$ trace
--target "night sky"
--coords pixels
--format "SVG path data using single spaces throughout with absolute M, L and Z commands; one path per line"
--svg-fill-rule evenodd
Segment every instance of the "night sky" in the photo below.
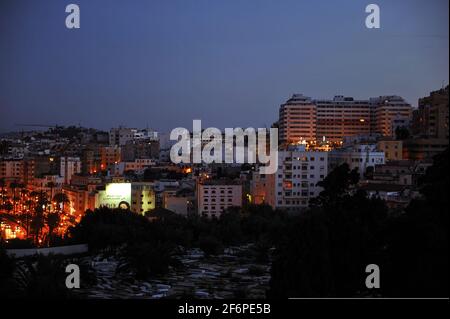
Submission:
M 399 94 L 416 107 L 418 98 L 448 83 L 449 75 L 448 0 L 344 0 L 312 1 L 290 0 L 66 0 L 0 0 L 0 131 L 21 130 L 15 123 L 74 125 L 107 129 L 113 126 L 150 127 L 166 132 L 177 126 L 192 128 L 192 119 L 201 119 L 204 126 L 227 127 L 267 127 L 277 120 L 279 105 L 294 93 L 302 93 L 311 97 L 330 98 L 340 94 L 363 98 L 381 95 Z M 365 24 L 365 6 L 373 1 L 381 7 L 381 29 L 366 29 Z M 65 5 L 77 3 L 81 10 L 81 29 L 71 31 L 65 27 Z

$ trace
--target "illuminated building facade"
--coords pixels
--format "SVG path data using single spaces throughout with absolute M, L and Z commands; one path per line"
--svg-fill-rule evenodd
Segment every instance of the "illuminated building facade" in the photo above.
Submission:
M 303 140 L 309 141 L 316 140 L 317 122 L 317 108 L 310 98 L 302 95 L 303 94 L 294 94 L 285 104 L 281 105 L 279 112 L 279 140 L 283 143 L 296 143 Z
M 315 102 L 317 106 L 317 129 L 316 136 L 319 140 L 324 137 L 328 140 L 334 142 L 339 142 L 346 136 L 353 136 L 363 134 L 369 134 L 370 130 L 371 116 L 369 104 L 367 100 L 356 100 L 352 97 L 336 96 L 331 100 L 316 100 Z
M 306 151 L 304 146 L 291 146 L 286 150 L 278 152 L 278 169 L 274 177 L 274 196 L 269 196 L 266 202 L 274 208 L 278 208 L 290 211 L 297 211 L 308 206 L 310 199 L 318 196 L 322 189 L 316 184 L 325 178 L 328 172 L 328 152 L 314 151 Z M 268 187 L 271 185 L 269 180 Z
M 110 183 L 105 185 L 105 189 L 98 192 L 96 200 L 96 208 L 103 206 L 110 208 L 116 208 L 131 209 L 131 183 Z
M 252 178 L 250 182 L 250 202 L 255 205 L 271 203 L 275 203 L 275 174 L 260 174 L 258 170 L 252 172 Z
M 409 126 L 412 114 L 412 107 L 399 96 L 383 96 L 366 100 L 356 100 L 352 97 L 336 96 L 331 100 L 321 99 L 312 99 L 301 94 L 294 94 L 288 101 L 280 106 L 279 119 L 279 134 L 280 144 L 295 144 L 304 141 L 320 141 L 324 139 L 333 142 L 341 142 L 345 136 L 366 135 L 378 133 L 384 136 L 392 136 L 397 126 Z
M 143 214 L 148 211 L 153 209 L 156 207 L 155 203 L 156 203 L 154 187 L 154 183 L 142 182 L 137 182 L 133 183 L 110 183 L 106 184 L 105 189 L 98 192 L 95 207 L 105 206 L 112 208 L 118 208 L 129 209 L 134 212 L 139 214 Z
M 75 214 L 78 219 L 84 214 L 86 210 L 90 209 L 91 210 L 95 210 L 95 194 L 92 190 L 91 192 L 88 187 L 83 187 L 70 185 L 66 185 L 62 188 L 62 192 L 67 195 L 69 200 L 68 207 L 69 205 L 68 212 L 72 214 Z
M 117 146 L 103 146 L 105 147 L 101 147 L 100 151 L 101 159 L 101 170 L 105 170 L 120 162 L 121 160 L 121 148 Z
M 395 137 L 395 132 L 397 127 L 409 127 L 412 119 L 412 107 L 402 98 L 398 96 L 381 96 L 379 97 L 370 99 L 372 115 L 372 119 L 371 123 L 372 127 L 372 132 L 380 133 L 383 136 Z
M 131 210 L 136 213 L 143 214 L 148 211 L 155 209 L 156 205 L 156 201 L 154 187 L 154 183 L 142 182 L 131 183 Z
M 5 159 L 4 160 L 0 160 L 0 178 L 2 178 L 6 180 L 17 181 L 22 181 L 23 179 L 23 170 L 24 166 L 23 164 L 23 160 Z
M 377 149 L 380 151 L 385 153 L 385 160 L 388 161 L 398 161 L 403 159 L 403 141 L 399 140 L 389 139 L 380 139 L 377 143 Z

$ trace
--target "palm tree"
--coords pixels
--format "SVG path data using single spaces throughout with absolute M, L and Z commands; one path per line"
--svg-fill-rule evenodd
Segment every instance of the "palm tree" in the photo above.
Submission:
M 5 210 L 9 213 L 14 209 L 14 205 L 9 201 L 7 201 L 3 206 Z
M 56 185 L 54 182 L 50 181 L 51 182 L 48 182 L 46 186 L 50 188 L 50 199 L 54 198 L 53 197 L 53 190 Z M 50 205 L 51 207 L 53 206 L 51 205 Z
M 4 188 L 6 185 L 5 179 L 3 178 L 1 178 L 0 181 L 0 188 L 1 190 L 0 195 L 2 199 L 1 205 L 2 204 L 4 204 Z
M 23 200 L 25 196 L 29 194 L 29 192 L 26 188 L 22 188 L 24 189 L 21 189 L 20 194 L 22 198 Z
M 46 222 L 49 230 L 48 233 L 48 243 L 50 246 L 52 239 L 54 230 L 58 225 L 60 220 L 59 213 L 54 212 L 56 213 L 51 213 L 47 214 L 46 218 Z
M 67 195 L 68 194 L 62 193 L 58 193 L 54 195 L 53 201 L 54 201 L 58 203 L 58 204 L 62 204 L 62 211 L 64 211 L 64 205 L 70 203 L 70 201 Z
M 41 190 L 42 191 L 38 192 L 37 198 L 37 202 L 40 206 L 44 205 L 46 206 L 49 202 L 49 201 L 47 193 Z
M 39 244 L 39 238 L 41 231 L 41 229 L 45 226 L 44 221 L 44 209 L 41 204 L 38 204 L 35 209 L 35 213 L 31 222 L 31 229 L 33 233 L 36 245 L 37 244 Z
M 16 190 L 19 186 L 19 183 L 15 182 L 11 182 L 10 185 L 10 187 L 13 191 L 13 198 L 12 196 L 13 202 L 13 213 L 15 213 L 16 203 Z
M 26 201 L 25 199 L 26 197 L 29 193 L 29 192 L 26 188 L 22 188 L 20 192 L 21 200 L 22 207 L 24 206 Z

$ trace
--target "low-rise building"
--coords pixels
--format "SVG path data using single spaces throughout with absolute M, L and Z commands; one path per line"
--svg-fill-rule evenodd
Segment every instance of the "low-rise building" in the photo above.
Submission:
M 432 159 L 436 155 L 444 151 L 449 147 L 449 140 L 441 138 L 412 138 L 404 141 L 403 148 L 403 158 L 411 160 L 421 160 Z
M 76 186 L 72 185 L 66 185 L 62 188 L 62 192 L 67 195 L 69 202 L 67 211 L 72 214 L 78 219 L 82 217 L 87 210 L 95 210 L 95 192 L 89 191 L 87 187 Z
M 70 184 L 73 175 L 80 173 L 81 173 L 81 161 L 79 157 L 61 157 L 60 160 L 60 175 L 63 179 L 65 184 Z
M 386 139 L 382 139 L 377 142 L 377 148 L 380 152 L 384 152 L 385 154 L 385 161 L 398 161 L 403 159 L 403 142 L 400 140 Z
M 150 167 L 155 165 L 155 162 L 151 159 L 136 159 L 136 160 L 129 162 L 119 162 L 114 164 L 113 167 L 114 169 L 113 174 L 117 176 L 123 175 L 125 172 L 129 171 L 142 172 L 146 169 Z
M 156 201 L 154 187 L 154 183 L 142 182 L 135 182 L 131 184 L 131 209 L 132 211 L 142 215 L 146 212 L 156 208 Z
M 219 217 L 228 207 L 238 207 L 242 206 L 242 185 L 238 182 L 227 180 L 206 180 L 198 183 L 197 192 L 198 213 L 202 216 L 211 217 Z
M 252 172 L 250 183 L 250 197 L 249 199 L 251 203 L 257 205 L 271 203 L 276 203 L 275 196 L 275 174 L 260 174 L 258 170 Z
M 329 152 L 329 169 L 330 171 L 344 163 L 348 164 L 351 170 L 356 168 L 362 178 L 366 172 L 367 168 L 372 167 L 372 169 L 376 165 L 380 165 L 385 163 L 385 153 L 377 150 L 377 146 L 374 144 L 357 144 L 352 146 L 335 149 Z

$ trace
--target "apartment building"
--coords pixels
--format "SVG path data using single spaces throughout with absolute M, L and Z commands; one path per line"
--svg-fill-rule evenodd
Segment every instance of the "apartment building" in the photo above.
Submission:
M 340 95 L 335 97 L 331 100 L 316 100 L 315 103 L 317 106 L 317 125 L 316 138 L 319 140 L 325 137 L 328 140 L 334 142 L 341 142 L 344 136 L 366 135 L 370 133 L 371 114 L 368 100 L 356 100 L 351 97 L 345 97 Z
M 391 96 L 381 96 L 376 98 L 372 98 L 369 100 L 371 105 L 372 117 L 371 126 L 372 124 L 372 131 L 379 133 L 383 136 L 395 137 L 395 130 L 399 127 L 407 127 L 411 124 L 412 116 L 412 107 L 403 98 L 393 95 Z
M 154 183 L 142 182 L 132 182 L 131 185 L 131 211 L 135 212 L 142 215 L 146 212 L 156 208 L 156 201 L 154 187 Z
M 81 162 L 82 160 L 82 174 L 85 175 L 94 174 L 101 171 L 102 158 L 101 153 L 102 153 L 100 144 L 92 144 L 87 146 L 82 151 Z
M 197 183 L 197 197 L 198 211 L 199 215 L 209 217 L 219 217 L 223 211 L 230 207 L 237 206 L 242 206 L 242 185 L 238 182 L 227 180 L 208 180 Z
M 377 149 L 380 151 L 385 153 L 385 161 L 398 161 L 403 159 L 403 141 L 399 140 L 389 139 L 380 139 L 377 143 Z
M 319 151 L 306 151 L 304 146 L 290 146 L 286 150 L 278 152 L 278 169 L 274 176 L 274 181 L 272 185 L 270 178 L 267 184 L 270 187 L 274 186 L 274 197 L 267 191 L 267 203 L 273 207 L 290 211 L 297 211 L 308 206 L 310 199 L 319 195 L 323 189 L 316 184 L 327 176 L 328 170 L 328 153 Z
M 414 111 L 413 118 L 412 133 L 417 136 L 423 137 L 445 139 L 449 140 L 449 86 L 430 93 L 430 95 L 419 99 L 419 105 L 418 109 Z
M 61 157 L 60 160 L 60 175 L 63 179 L 64 180 L 64 184 L 70 184 L 73 175 L 80 173 L 81 173 L 81 161 L 79 157 Z
M 112 147 L 114 145 L 119 146 L 123 146 L 129 142 L 135 140 L 141 140 L 158 141 L 158 132 L 148 128 L 144 129 L 127 128 L 123 127 L 119 127 L 117 128 L 112 128 L 109 133 L 109 143 Z
M 316 139 L 316 135 L 317 107 L 310 98 L 300 94 L 294 94 L 288 101 L 280 106 L 279 115 L 279 140 L 283 143 L 297 143 L 304 140 L 310 141 Z
M 4 160 L 0 160 L 0 178 L 4 179 L 6 181 L 23 182 L 24 180 L 24 161 L 21 159 L 2 159 Z
M 114 128 L 110 129 L 109 136 L 109 142 L 110 146 L 122 146 L 126 144 L 129 141 L 133 140 L 136 132 L 138 130 L 129 128 L 120 127 L 118 128 Z
M 168 189 L 163 192 L 163 208 L 167 209 L 177 214 L 183 215 L 185 216 L 190 213 L 193 212 L 195 196 L 193 190 L 189 189 L 181 189 L 177 188 L 177 189 L 168 190 Z
M 419 99 L 419 108 L 414 111 L 412 127 L 413 138 L 404 141 L 403 152 L 404 159 L 418 160 L 431 159 L 436 155 L 448 148 L 449 142 L 449 124 L 448 120 L 449 108 L 449 86 L 430 93 L 430 95 Z
M 263 174 L 259 173 L 259 169 L 254 170 L 252 173 L 250 184 L 250 202 L 255 205 L 266 204 L 271 203 L 272 204 L 276 202 L 275 195 L 275 174 Z
M 125 172 L 130 171 L 141 172 L 147 168 L 148 168 L 155 165 L 155 162 L 151 159 L 136 159 L 136 160 L 129 162 L 124 162 L 114 163 L 113 167 L 115 167 L 113 171 L 115 176 L 123 175 Z
M 62 188 L 62 192 L 67 195 L 69 202 L 66 206 L 65 209 L 72 214 L 75 215 L 75 218 L 80 219 L 88 209 L 93 211 L 95 208 L 95 192 L 90 191 L 88 187 L 84 187 L 71 185 L 64 185 Z
M 115 164 L 120 162 L 121 158 L 121 148 L 117 146 L 106 146 L 100 148 L 100 152 L 101 164 L 100 166 L 101 170 L 105 170 L 111 167 Z
M 409 125 L 412 114 L 412 107 L 399 96 L 382 96 L 365 100 L 357 100 L 352 97 L 346 97 L 341 95 L 335 96 L 332 100 L 322 99 L 312 99 L 301 94 L 294 94 L 288 101 L 280 106 L 279 119 L 279 134 L 280 144 L 294 144 L 304 141 L 319 141 L 325 139 L 332 142 L 341 142 L 343 138 L 347 136 L 366 135 L 379 133 L 384 136 L 393 136 L 397 127 Z

